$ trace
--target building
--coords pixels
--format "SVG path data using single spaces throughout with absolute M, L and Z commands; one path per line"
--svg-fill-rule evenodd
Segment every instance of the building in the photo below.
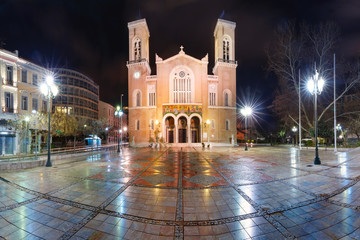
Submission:
M 99 116 L 99 86 L 91 79 L 83 74 L 73 70 L 61 68 L 53 69 L 55 76 L 55 81 L 59 84 L 60 88 L 59 95 L 53 100 L 53 104 L 56 111 L 60 111 L 66 113 L 71 114 L 78 118 L 93 120 L 97 120 Z
M 235 59 L 235 23 L 228 20 L 218 19 L 214 32 L 215 44 L 215 61 L 212 75 L 208 75 L 208 55 L 201 59 L 197 59 L 185 53 L 182 45 L 178 54 L 167 59 L 163 59 L 156 54 L 156 75 L 151 75 L 151 69 L 149 63 L 149 41 L 150 33 L 145 18 L 128 23 L 129 35 L 129 61 L 127 62 L 128 72 L 129 100 L 129 135 L 131 143 L 139 146 L 144 145 L 153 140 L 163 141 L 167 143 L 193 145 L 204 142 L 227 144 L 233 144 L 236 140 L 236 71 L 237 63 Z
M 35 135 L 33 135 L 33 129 L 44 130 L 38 120 L 38 112 L 48 112 L 47 98 L 42 95 L 40 91 L 39 86 L 45 78 L 46 74 L 53 74 L 48 70 L 35 64 L 19 57 L 17 51 L 12 52 L 2 49 L 0 51 L 0 74 L 1 78 L 0 85 L 0 103 L 1 107 L 0 120 L 0 155 L 9 155 L 21 152 L 30 153 L 31 145 L 35 145 Z M 45 140 L 45 135 L 40 132 L 37 136 L 37 141 L 41 142 L 41 134 Z M 25 117 L 30 121 L 24 122 Z
M 115 111 L 115 107 L 110 104 L 107 103 L 100 100 L 99 101 L 99 120 L 104 120 L 106 128 L 105 130 L 106 142 L 107 143 L 111 143 L 116 141 L 115 138 L 114 130 L 116 126 L 116 121 L 114 113 Z

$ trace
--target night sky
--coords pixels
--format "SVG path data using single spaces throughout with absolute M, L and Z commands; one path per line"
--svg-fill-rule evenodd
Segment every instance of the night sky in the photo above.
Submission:
M 236 22 L 236 58 L 238 62 L 237 75 L 238 95 L 249 90 L 253 96 L 260 98 L 264 108 L 271 103 L 272 91 L 276 86 L 276 79 L 273 74 L 266 72 L 265 46 L 273 37 L 274 30 L 278 24 L 290 20 L 316 24 L 321 22 L 332 21 L 340 25 L 341 37 L 338 50 L 340 54 L 346 57 L 359 55 L 360 47 L 360 0 L 343 0 L 323 1 L 295 0 L 272 1 L 266 0 L 220 0 L 165 0 L 161 1 L 151 0 L 142 1 L 102 0 L 9 0 L 0 2 L 0 40 L 2 47 L 10 51 L 19 50 L 19 56 L 46 67 L 63 67 L 76 70 L 92 78 L 100 87 L 100 99 L 114 105 L 120 103 L 120 93 L 124 93 L 127 99 L 127 73 L 126 62 L 128 58 L 128 35 L 127 22 L 146 17 L 150 32 L 150 62 L 152 74 L 156 74 L 154 59 L 156 52 L 163 60 L 179 53 L 179 48 L 182 44 L 186 53 L 199 59 L 209 53 L 209 75 L 214 65 L 214 41 L 213 32 L 217 20 L 222 14 L 224 19 Z

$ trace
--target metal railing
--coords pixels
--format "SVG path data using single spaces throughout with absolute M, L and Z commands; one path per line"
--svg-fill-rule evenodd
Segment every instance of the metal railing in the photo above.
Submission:
M 51 151 L 51 155 L 56 155 L 54 156 L 62 155 L 66 155 L 82 153 L 89 153 L 101 151 L 116 151 L 117 149 L 117 144 L 107 144 L 109 145 L 97 146 L 89 146 L 89 145 L 77 147 L 70 147 L 52 148 Z M 30 154 L 22 154 L 14 155 L 0 156 L 0 163 L 5 162 L 12 162 L 31 161 L 38 160 L 43 156 L 47 156 L 47 148 L 43 148 L 43 151 L 39 152 L 35 156 L 35 152 Z

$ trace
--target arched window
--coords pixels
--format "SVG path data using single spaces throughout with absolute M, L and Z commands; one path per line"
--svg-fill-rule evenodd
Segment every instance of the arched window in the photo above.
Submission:
M 230 121 L 229 120 L 225 120 L 225 130 L 229 130 L 230 126 Z
M 140 130 L 140 124 L 139 120 L 135 120 L 135 130 Z
M 192 88 L 191 83 L 192 85 L 190 74 L 184 71 L 185 70 L 182 70 L 175 72 L 172 85 L 173 87 L 172 91 L 173 97 L 173 102 L 176 103 L 191 103 L 191 94 Z
M 229 61 L 230 59 L 230 38 L 227 36 L 226 35 L 223 39 L 223 60 L 225 61 Z
M 223 105 L 228 107 L 231 106 L 232 99 L 231 95 L 231 91 L 229 89 L 225 89 L 223 93 Z
M 132 99 L 132 105 L 135 107 L 140 107 L 142 104 L 142 94 L 141 90 L 137 89 L 136 88 L 133 92 Z
M 137 92 L 136 95 L 136 106 L 141 106 L 141 97 L 140 92 Z
M 141 40 L 138 38 L 137 37 L 134 41 L 134 60 L 140 60 L 141 58 Z

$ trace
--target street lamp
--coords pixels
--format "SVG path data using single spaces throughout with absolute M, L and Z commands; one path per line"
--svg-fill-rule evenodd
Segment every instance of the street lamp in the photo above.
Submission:
M 117 106 L 116 108 L 115 115 L 118 119 L 118 128 L 119 126 L 119 118 L 123 115 L 123 111 L 122 113 L 120 106 Z M 119 143 L 120 145 L 119 136 L 118 138 L 118 147 L 117 152 L 120 152 L 120 147 Z M 120 132 L 120 128 L 117 135 L 118 136 L 120 135 L 118 135 Z
M 48 137 L 47 141 L 48 155 L 47 161 L 45 166 L 47 167 L 51 167 L 52 165 L 50 159 L 50 114 L 51 110 L 50 108 L 51 102 L 51 98 L 54 98 L 58 93 L 58 89 L 54 82 L 54 78 L 52 75 L 48 75 L 47 77 L 46 75 L 45 81 L 41 84 L 40 89 L 42 93 L 45 97 L 48 97 Z
M 37 116 L 37 112 L 36 110 L 32 110 L 32 113 L 35 117 L 34 126 L 35 124 L 35 159 L 37 160 L 38 142 L 37 135 L 37 120 L 38 122 Z
M 297 130 L 298 130 L 296 126 L 293 126 L 292 130 L 294 134 L 295 138 L 294 136 L 295 140 L 294 138 L 294 146 L 296 146 L 296 136 L 297 138 L 296 134 Z
M 245 151 L 249 150 L 248 149 L 247 144 L 247 118 L 251 115 L 253 111 L 251 107 L 247 106 L 246 106 L 240 110 L 241 114 L 244 116 L 245 120 Z
M 317 127 L 318 123 L 317 114 L 317 95 L 321 93 L 323 89 L 325 82 L 323 78 L 318 76 L 320 75 L 316 69 L 315 74 L 307 83 L 307 87 L 309 92 L 314 95 L 314 99 L 315 125 L 315 153 L 314 164 L 316 165 L 320 165 L 321 163 L 318 152 L 318 131 Z

